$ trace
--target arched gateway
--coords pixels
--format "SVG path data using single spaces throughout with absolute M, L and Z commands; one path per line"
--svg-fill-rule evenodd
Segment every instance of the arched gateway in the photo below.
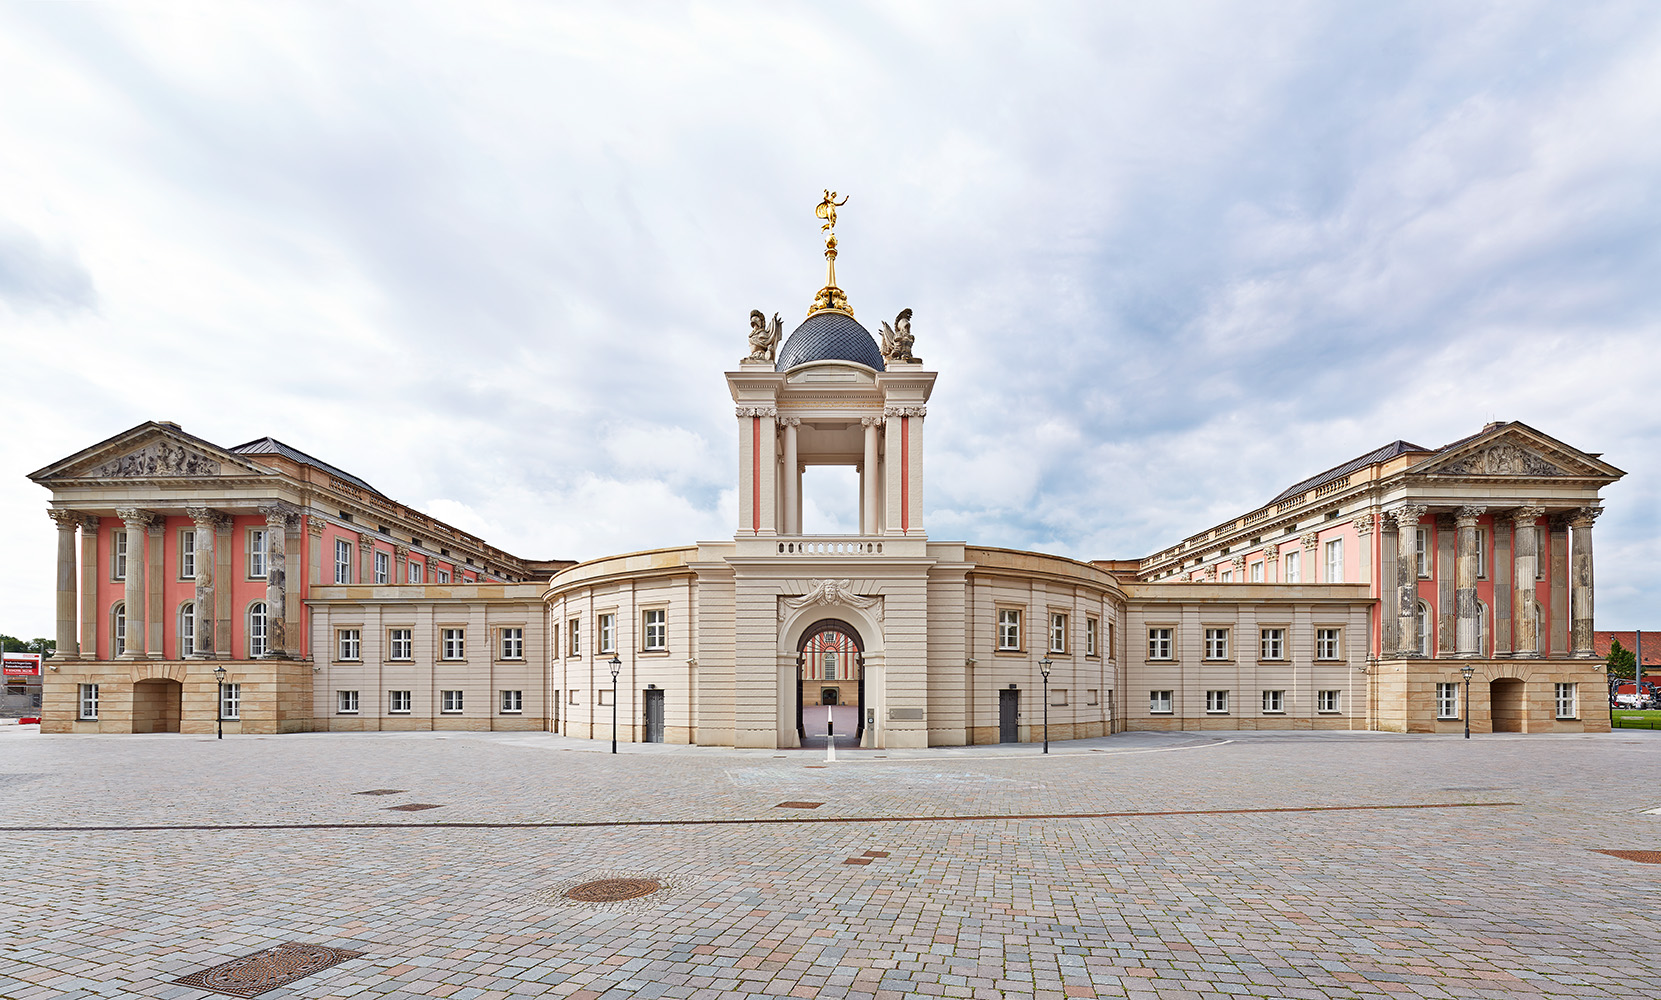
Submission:
M 796 720 L 798 739 L 805 743 L 810 739 L 809 729 L 822 726 L 827 715 L 843 717 L 836 727 L 837 732 L 858 741 L 864 734 L 865 679 L 864 642 L 857 628 L 840 618 L 822 618 L 802 628 L 796 643 Z M 819 708 L 810 722 L 809 708 Z M 809 691 L 817 695 L 809 701 Z

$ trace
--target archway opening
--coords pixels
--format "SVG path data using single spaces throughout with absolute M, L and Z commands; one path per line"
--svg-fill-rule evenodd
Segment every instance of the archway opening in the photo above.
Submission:
M 863 734 L 865 694 L 863 640 L 853 625 L 839 619 L 822 619 L 804 628 L 797 642 L 797 720 L 798 736 L 803 747 L 824 747 L 833 735 L 837 746 L 857 746 Z
M 180 731 L 182 696 L 182 683 L 168 679 L 151 679 L 137 682 L 134 686 L 132 721 L 133 733 L 176 733 Z
M 1525 686 L 1523 681 L 1516 679 L 1498 679 L 1490 682 L 1491 728 L 1493 732 L 1525 732 Z

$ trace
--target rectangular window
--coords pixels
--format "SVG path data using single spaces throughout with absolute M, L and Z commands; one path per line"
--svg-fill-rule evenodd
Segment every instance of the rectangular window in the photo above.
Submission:
M 1429 578 L 1430 574 L 1429 545 L 1429 529 L 1423 526 L 1415 527 L 1415 549 L 1416 571 L 1419 578 Z
M 1459 719 L 1458 706 L 1458 685 L 1454 683 L 1438 683 L 1436 687 L 1437 705 L 1437 718 L 1442 719 Z
M 1577 683 L 1555 683 L 1556 705 L 1556 719 L 1572 720 L 1578 717 L 1577 706 Z
M 223 685 L 223 692 L 221 700 L 221 718 L 225 720 L 240 720 L 240 683 L 228 683 Z
M 344 661 L 356 661 L 361 659 L 361 629 L 342 629 L 337 631 L 338 643 L 338 659 Z
M 1317 628 L 1316 633 L 1316 660 L 1339 660 L 1342 655 L 1342 630 L 1338 628 Z
M 446 570 L 440 569 L 436 571 L 436 582 L 440 584 L 447 584 L 451 582 L 450 573 Z
M 501 690 L 500 694 L 501 698 L 501 712 L 505 714 L 518 714 L 523 712 L 523 703 L 522 690 Z
M 1252 564 L 1249 571 L 1250 575 L 1250 582 L 1256 583 L 1263 582 L 1266 561 L 1259 561 Z
M 423 582 L 424 570 L 423 564 L 412 560 L 407 565 L 408 582 L 411 584 L 420 584 Z
M 998 630 L 997 637 L 999 650 L 1020 650 L 1020 610 L 998 610 Z
M 335 543 L 334 580 L 335 584 L 347 584 L 351 582 L 350 570 L 351 566 L 351 545 L 348 540 L 336 538 Z
M 179 533 L 179 575 L 182 580 L 194 579 L 196 574 L 195 557 L 195 530 L 186 528 Z
M 1284 559 L 1285 564 L 1283 578 L 1285 583 L 1301 583 L 1300 553 L 1295 549 L 1286 553 Z
M 266 560 L 268 533 L 265 529 L 251 529 L 248 535 L 249 545 L 248 574 L 249 578 L 264 578 L 267 574 Z
M 1148 633 L 1148 659 L 1153 660 L 1169 660 L 1173 658 L 1173 644 L 1172 640 L 1173 630 L 1169 628 L 1149 628 Z
M 837 671 L 838 661 L 837 654 L 833 652 L 826 652 L 823 656 L 823 662 L 822 667 L 824 680 L 832 681 L 837 679 Z
M 406 628 L 394 628 L 389 631 L 390 660 L 412 660 L 412 629 Z
M 577 656 L 581 654 L 580 631 L 580 620 L 573 619 L 568 622 L 567 630 L 568 644 L 568 655 Z
M 1229 690 L 1207 690 L 1206 695 L 1206 713 L 1211 714 L 1228 714 Z
M 1344 581 L 1343 558 L 1343 539 L 1334 539 L 1325 543 L 1325 583 L 1340 583 Z
M 389 692 L 389 714 L 407 714 L 411 713 L 412 697 L 412 692 L 408 690 L 394 690 Z
M 616 614 L 608 613 L 597 616 L 597 635 L 598 639 L 597 652 L 603 654 L 616 652 Z
M 1229 583 L 1233 582 L 1233 573 L 1232 569 L 1226 569 L 1221 571 L 1220 582 L 1225 583 Z
M 1546 528 L 1537 526 L 1533 528 L 1535 539 L 1536 567 L 1535 580 L 1544 580 L 1548 556 Z
M 375 551 L 374 556 L 374 582 L 379 585 L 390 584 L 390 554 L 383 551 Z
M 1487 534 L 1485 530 L 1478 527 L 1475 531 L 1475 558 L 1477 570 L 1476 574 L 1478 579 L 1484 579 L 1488 578 L 1487 561 L 1487 553 L 1488 549 Z
M 112 578 L 117 581 L 125 580 L 127 567 L 127 549 L 128 537 L 125 531 L 118 528 L 113 534 L 114 544 L 112 559 Z
M 1229 628 L 1207 628 L 1205 632 L 1205 660 L 1229 660 Z
M 1281 628 L 1266 628 L 1261 630 L 1261 645 L 1260 658 L 1264 660 L 1285 660 L 1285 630 Z
M 1096 618 L 1086 618 L 1086 656 L 1098 656 L 1098 632 L 1099 626 Z
M 1066 653 L 1067 615 L 1051 613 L 1050 620 L 1049 653 Z
M 441 694 L 441 713 L 455 714 L 463 712 L 463 692 L 459 690 L 443 690 Z
M 644 649 L 648 651 L 667 651 L 666 613 L 666 609 L 652 609 L 644 612 Z
M 1172 714 L 1173 692 L 1168 690 L 1150 691 L 1150 714 Z
M 508 660 L 517 660 L 523 658 L 523 628 L 518 627 L 502 628 L 500 635 L 501 639 L 501 659 Z
M 1321 713 L 1336 713 L 1340 711 L 1340 690 L 1320 690 L 1317 694 L 1317 710 Z
M 1262 709 L 1265 714 L 1284 714 L 1284 690 L 1263 690 L 1262 695 Z
M 79 709 L 78 718 L 82 720 L 96 720 L 98 716 L 99 684 L 79 684 Z
M 464 629 L 456 628 L 444 628 L 442 632 L 442 659 L 447 660 L 463 660 L 465 651 L 464 640 Z
M 355 690 L 342 690 L 337 692 L 337 713 L 342 714 L 359 714 L 359 692 Z

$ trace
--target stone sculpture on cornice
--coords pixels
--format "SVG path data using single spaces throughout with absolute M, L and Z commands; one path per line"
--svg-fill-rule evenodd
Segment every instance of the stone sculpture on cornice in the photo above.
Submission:
M 812 606 L 838 604 L 864 611 L 871 611 L 879 623 L 884 619 L 883 598 L 862 596 L 853 592 L 851 580 L 818 580 L 803 596 L 782 598 L 779 619 L 783 621 L 787 610 L 793 611 Z
M 770 322 L 760 310 L 752 310 L 750 317 L 750 330 L 748 338 L 752 353 L 744 360 L 748 362 L 773 363 L 775 359 L 776 349 L 782 334 L 782 318 L 777 312 Z
M 921 363 L 922 359 L 913 355 L 912 350 L 914 339 L 911 330 L 912 309 L 908 307 L 902 310 L 898 315 L 892 327 L 886 320 L 881 323 L 882 346 L 881 353 L 887 361 L 906 363 Z

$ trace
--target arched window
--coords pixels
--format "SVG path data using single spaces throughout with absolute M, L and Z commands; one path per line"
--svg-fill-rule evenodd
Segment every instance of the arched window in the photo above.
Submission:
M 1418 644 L 1418 651 L 1421 656 L 1430 656 L 1432 647 L 1430 631 L 1431 616 L 1427 603 L 1420 601 L 1416 607 L 1416 628 Z
M 1534 652 L 1545 652 L 1545 623 L 1542 611 L 1542 607 L 1537 601 L 1533 608 L 1535 639 Z
M 186 601 L 180 606 L 178 620 L 178 657 L 182 659 L 194 654 L 195 615 L 193 602 Z
M 1483 656 L 1489 656 L 1489 640 L 1488 607 L 1484 604 L 1478 601 L 1476 626 L 1477 652 Z
M 113 647 L 115 656 L 121 655 L 125 652 L 126 632 L 126 612 L 124 603 L 116 603 L 111 609 L 112 621 Z
M 268 651 L 267 639 L 268 635 L 267 609 L 264 602 L 254 602 L 248 608 L 248 646 L 250 659 L 265 655 Z

